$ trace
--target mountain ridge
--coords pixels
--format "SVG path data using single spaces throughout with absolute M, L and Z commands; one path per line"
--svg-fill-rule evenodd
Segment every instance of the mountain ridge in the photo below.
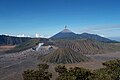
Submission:
M 58 47 L 67 48 L 71 48 L 73 50 L 82 54 L 102 54 L 108 52 L 120 51 L 120 46 L 119 45 L 115 45 L 113 42 L 113 44 L 109 43 L 107 43 L 91 40 L 87 39 L 83 39 L 81 40 L 58 40 L 54 42 L 54 45 Z
M 96 34 L 91 34 L 87 33 L 77 34 L 68 29 L 65 29 L 56 34 L 51 37 L 50 38 L 50 39 L 55 40 L 66 39 L 70 40 L 77 39 L 89 39 L 98 41 L 103 42 L 112 43 L 119 42 L 114 40 L 113 40 L 100 36 Z
M 12 36 L 0 35 L 0 45 L 17 45 L 27 41 L 31 39 L 33 38 L 25 37 L 18 37 Z

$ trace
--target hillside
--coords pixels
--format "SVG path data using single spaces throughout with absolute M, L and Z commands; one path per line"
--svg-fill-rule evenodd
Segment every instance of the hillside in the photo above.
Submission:
M 101 42 L 114 43 L 119 42 L 114 40 L 113 40 L 100 36 L 96 34 L 83 33 L 81 34 L 77 34 L 79 35 L 81 39 L 87 39 L 99 41 Z
M 120 46 L 119 45 L 115 45 L 113 44 L 100 42 L 92 40 L 84 39 L 82 40 L 58 40 L 54 42 L 54 45 L 58 47 L 69 48 L 70 48 L 75 51 L 83 54 L 100 54 L 113 51 L 113 52 L 116 51 L 120 51 Z
M 25 50 L 33 47 L 36 46 L 36 45 L 39 41 L 39 39 L 32 39 L 28 41 L 16 46 L 16 47 L 10 50 L 6 51 L 6 53 L 17 52 L 24 51 Z
M 24 37 L 16 37 L 12 36 L 0 35 L 0 45 L 17 45 L 27 41 L 31 39 L 32 38 Z
M 26 42 L 24 42 L 18 45 L 14 48 L 10 50 L 6 51 L 6 53 L 17 52 L 23 51 L 34 47 L 37 45 L 39 45 L 37 44 L 41 42 L 42 43 L 47 43 L 48 41 L 48 39 L 44 38 L 32 38 Z
M 83 54 L 78 53 L 73 50 L 69 48 L 59 48 L 52 53 L 50 53 L 42 57 L 41 60 L 44 62 L 56 63 L 60 64 L 58 63 L 65 63 L 63 64 L 70 63 L 76 63 L 84 61 L 88 61 L 90 59 L 88 57 L 81 55 Z

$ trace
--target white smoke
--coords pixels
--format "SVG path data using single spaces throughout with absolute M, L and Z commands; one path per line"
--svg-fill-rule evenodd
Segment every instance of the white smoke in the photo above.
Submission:
M 37 52 L 39 49 L 44 43 L 39 43 L 36 49 Z

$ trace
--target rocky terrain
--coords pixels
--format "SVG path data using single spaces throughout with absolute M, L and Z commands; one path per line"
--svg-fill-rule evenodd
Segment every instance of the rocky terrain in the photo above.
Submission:
M 16 46 L 12 46 L 4 45 L 5 46 L 0 46 L 0 53 L 4 53 L 4 52 L 12 49 Z
M 34 51 L 33 49 L 29 49 L 21 52 L 6 54 L 0 55 L 0 80 L 23 80 L 22 78 L 22 74 L 24 70 L 29 69 L 35 68 L 38 65 L 36 64 L 43 63 L 39 58 L 38 60 L 38 56 L 42 55 L 40 54 L 42 53 L 46 51 L 46 53 L 48 48 L 44 47 L 43 47 L 38 51 Z M 120 59 L 120 52 L 112 52 L 114 53 L 99 54 L 89 55 L 85 55 L 90 58 L 91 58 L 91 60 L 86 62 L 73 63 L 71 64 L 72 63 L 67 64 L 63 64 L 66 65 L 68 67 L 75 67 L 73 66 L 83 67 L 91 69 L 97 69 L 103 67 L 102 64 L 102 62 L 113 59 Z M 60 64 L 47 63 L 51 66 L 50 67 L 49 71 L 53 73 L 53 77 L 52 80 L 54 80 L 57 75 L 54 70 L 54 68 L 57 64 L 58 65 Z M 57 50 L 56 48 L 55 50 Z M 47 52 L 46 54 L 48 54 Z M 43 52 L 42 51 L 43 49 Z

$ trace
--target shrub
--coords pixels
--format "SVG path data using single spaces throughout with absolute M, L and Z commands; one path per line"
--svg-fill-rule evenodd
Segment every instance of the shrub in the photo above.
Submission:
M 52 79 L 52 74 L 49 72 L 45 70 L 49 68 L 49 65 L 45 64 L 39 64 L 38 66 L 38 70 L 29 70 L 29 69 L 25 71 L 24 71 L 22 75 L 23 75 L 23 79 L 26 80 L 50 80 L 51 77 Z

